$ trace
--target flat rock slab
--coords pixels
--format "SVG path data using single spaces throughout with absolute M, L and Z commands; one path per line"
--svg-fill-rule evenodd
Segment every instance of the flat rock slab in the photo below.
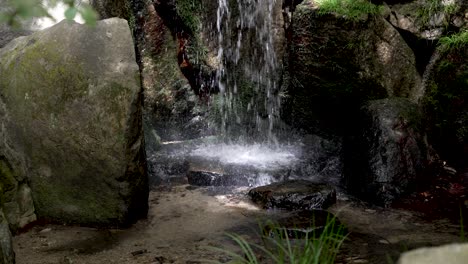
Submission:
M 303 180 L 290 180 L 288 181 L 275 183 L 268 185 L 255 188 L 249 191 L 248 195 L 251 197 L 252 201 L 266 209 L 273 208 L 280 208 L 290 210 L 302 210 L 325 209 L 336 202 L 336 190 L 328 184 L 319 183 Z

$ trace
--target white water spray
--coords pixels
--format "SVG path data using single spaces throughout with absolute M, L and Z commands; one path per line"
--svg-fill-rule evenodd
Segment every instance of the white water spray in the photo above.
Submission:
M 275 52 L 273 37 L 274 8 L 277 0 L 237 0 L 237 6 L 229 6 L 226 0 L 218 0 L 217 18 L 216 27 L 218 34 L 218 59 L 220 63 L 217 73 L 217 83 L 221 93 L 222 106 L 221 110 L 222 122 L 222 131 L 225 135 L 232 136 L 233 132 L 240 135 L 239 129 L 245 129 L 243 137 L 266 136 L 268 142 L 278 144 L 274 131 L 278 119 L 280 102 L 278 95 L 278 64 Z M 255 125 L 255 129 L 246 129 L 251 124 Z M 244 97 L 249 97 L 250 101 L 246 102 Z

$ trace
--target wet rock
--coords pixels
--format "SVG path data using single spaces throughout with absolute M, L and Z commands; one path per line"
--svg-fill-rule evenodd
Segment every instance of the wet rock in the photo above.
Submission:
M 421 248 L 413 250 L 403 253 L 403 254 L 398 261 L 397 264 L 438 264 L 442 263 L 459 264 L 463 264 L 467 263 L 468 257 L 468 243 L 463 244 L 453 244 L 430 248 Z
M 321 183 L 315 183 L 310 181 L 300 180 L 290 180 L 288 181 L 275 183 L 265 186 L 258 187 L 250 190 L 248 194 L 255 203 L 266 209 L 273 208 L 278 208 L 290 210 L 300 210 L 325 209 L 327 208 L 336 202 L 336 192 L 334 188 L 329 185 Z
M 14 264 L 15 262 L 15 255 L 13 250 L 12 241 L 12 237 L 10 232 L 8 223 L 0 207 L 0 263 L 3 264 Z
M 318 15 L 317 7 L 312 0 L 307 0 L 298 5 L 294 13 L 291 31 L 288 69 L 290 77 L 287 92 L 288 96 L 284 101 L 282 109 L 284 118 L 294 126 L 302 128 L 313 133 L 336 133 L 341 131 L 345 134 L 353 124 L 354 117 L 362 103 L 368 100 L 384 98 L 391 96 L 407 97 L 416 100 L 420 94 L 419 91 L 421 78 L 417 70 L 414 53 L 396 29 L 381 16 L 364 16 L 356 21 L 352 21 L 344 17 L 333 14 Z
M 347 148 L 346 161 L 347 171 L 345 176 L 349 189 L 365 196 L 370 201 L 385 205 L 390 203 L 402 194 L 413 191 L 417 181 L 424 171 L 428 160 L 428 147 L 422 120 L 422 114 L 418 106 L 407 99 L 398 98 L 371 101 L 362 108 L 361 131 L 362 138 L 349 140 Z
M 52 27 L 23 38 L 15 39 L 0 50 L 0 175 L 5 175 L 28 182 L 34 201 L 37 216 L 59 221 L 93 225 L 125 225 L 147 214 L 148 189 L 141 120 L 141 92 L 139 70 L 136 60 L 132 37 L 127 21 L 117 18 L 100 21 L 94 28 L 64 21 Z
M 321 179 L 319 180 L 334 185 L 339 185 L 343 172 L 342 149 L 343 143 L 340 138 L 326 138 L 315 135 L 304 135 L 302 142 L 303 147 L 301 160 L 293 166 L 291 171 L 289 174 L 289 179 Z
M 210 171 L 189 171 L 187 175 L 188 180 L 189 184 L 197 186 L 248 186 L 249 182 L 248 179 L 242 176 L 228 175 L 220 172 Z
M 426 88 L 422 102 L 424 113 L 429 124 L 428 139 L 430 143 L 442 158 L 457 169 L 465 168 L 468 157 L 468 81 L 468 45 L 464 47 L 457 48 L 455 47 L 449 48 L 442 45 L 437 52 L 440 56 L 437 57 L 433 63 L 433 70 L 428 74 Z

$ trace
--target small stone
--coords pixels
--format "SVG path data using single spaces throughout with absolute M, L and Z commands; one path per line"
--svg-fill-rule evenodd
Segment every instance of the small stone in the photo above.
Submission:
M 133 257 L 134 256 L 141 255 L 146 253 L 149 252 L 145 249 L 141 249 L 141 250 L 134 251 L 131 253 Z
M 51 229 L 53 228 L 44 228 L 46 229 L 42 229 L 39 233 L 44 234 L 42 233 L 47 233 L 53 230 Z

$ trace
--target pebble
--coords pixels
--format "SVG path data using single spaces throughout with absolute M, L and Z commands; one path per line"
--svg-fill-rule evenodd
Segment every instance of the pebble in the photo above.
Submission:
M 42 230 L 38 233 L 46 233 L 52 231 L 52 228 L 46 228 Z

